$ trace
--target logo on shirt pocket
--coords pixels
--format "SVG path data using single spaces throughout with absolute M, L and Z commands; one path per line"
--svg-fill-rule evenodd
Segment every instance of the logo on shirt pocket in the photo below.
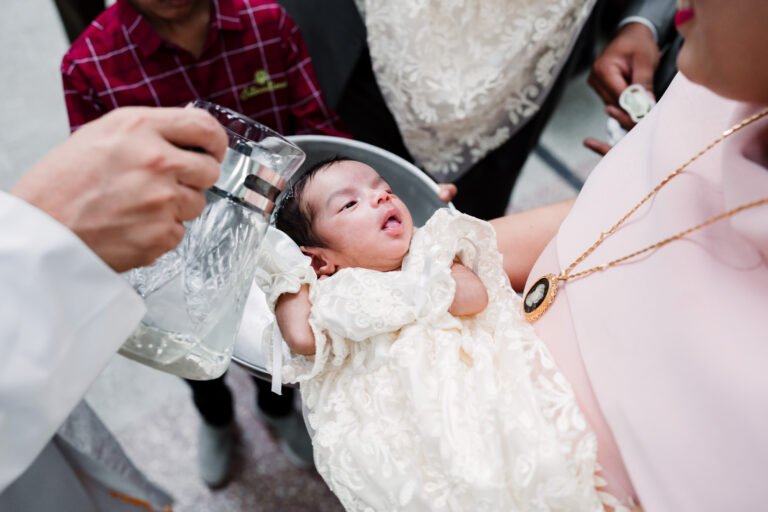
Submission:
M 287 81 L 276 82 L 272 80 L 268 72 L 264 69 L 260 69 L 255 72 L 253 78 L 253 83 L 247 86 L 241 91 L 240 98 L 242 100 L 246 100 L 264 93 L 275 91 L 286 88 L 288 84 Z

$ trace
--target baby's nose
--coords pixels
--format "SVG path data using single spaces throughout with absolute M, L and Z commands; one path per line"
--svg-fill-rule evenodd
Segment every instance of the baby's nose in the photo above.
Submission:
M 375 203 L 378 205 L 388 202 L 391 200 L 391 195 L 388 191 L 384 190 L 379 190 L 381 191 L 376 191 L 374 194 Z

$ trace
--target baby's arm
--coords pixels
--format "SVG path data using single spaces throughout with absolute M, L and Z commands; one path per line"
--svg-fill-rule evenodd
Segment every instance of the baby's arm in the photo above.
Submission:
M 305 283 L 297 293 L 286 293 L 280 296 L 275 307 L 275 315 L 279 329 L 289 347 L 294 353 L 307 356 L 315 354 L 315 338 L 309 323 L 311 304 L 309 297 L 309 286 Z
M 460 263 L 454 262 L 451 268 L 451 273 L 456 285 L 455 293 L 453 301 L 448 311 L 455 316 L 466 316 L 476 314 L 484 310 L 488 303 L 488 294 L 485 286 L 476 274 Z

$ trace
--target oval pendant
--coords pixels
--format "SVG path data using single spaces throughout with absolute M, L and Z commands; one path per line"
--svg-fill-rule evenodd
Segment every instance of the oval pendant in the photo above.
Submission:
M 552 274 L 547 274 L 534 283 L 524 298 L 523 305 L 525 318 L 532 323 L 542 316 L 549 308 L 556 296 L 558 287 L 558 278 Z

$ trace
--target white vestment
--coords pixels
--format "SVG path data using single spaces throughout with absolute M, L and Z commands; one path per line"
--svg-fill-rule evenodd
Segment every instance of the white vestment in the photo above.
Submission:
M 95 479 L 115 484 L 112 488 L 131 490 L 120 482 L 127 474 L 141 490 L 132 495 L 141 494 L 150 487 L 127 460 L 103 427 L 87 409 L 80 408 L 60 432 L 56 443 L 50 443 L 55 433 L 78 404 L 88 388 L 139 322 L 145 311 L 144 303 L 123 278 L 113 271 L 74 234 L 43 212 L 11 195 L 0 193 L 0 381 L 0 506 L 9 500 L 18 508 L 13 491 L 24 478 L 11 485 L 22 473 L 39 474 L 30 466 L 37 457 L 37 467 L 43 459 L 77 466 L 80 474 L 85 471 L 97 476 L 109 469 L 117 472 Z M 167 495 L 149 493 L 141 496 L 152 501 L 169 502 Z M 37 482 L 42 494 L 57 486 Z M 26 492 L 25 504 L 35 497 Z M 69 510 L 65 502 L 57 510 Z M 73 496 L 81 491 L 71 489 Z

